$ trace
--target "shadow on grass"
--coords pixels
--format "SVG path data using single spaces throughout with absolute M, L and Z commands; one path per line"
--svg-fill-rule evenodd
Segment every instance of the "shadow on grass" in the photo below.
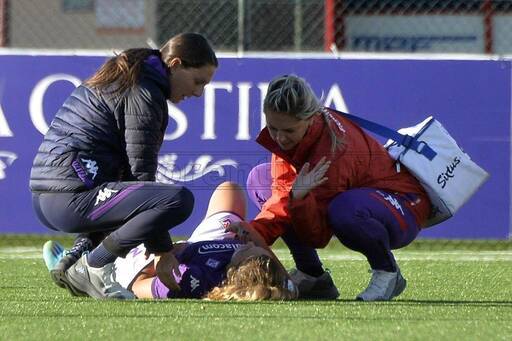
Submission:
M 228 302 L 198 300 L 186 299 L 171 299 L 167 300 L 139 300 L 136 302 L 143 304 L 152 304 L 157 302 L 161 304 L 172 304 L 176 302 L 184 302 L 205 305 L 272 305 L 287 304 L 294 305 L 304 303 L 321 305 L 322 306 L 330 306 L 342 304 L 361 305 L 368 305 L 372 304 L 385 305 L 398 305 L 411 306 L 415 305 L 420 306 L 432 305 L 443 306 L 457 306 L 461 305 L 468 306 L 480 306 L 497 307 L 508 306 L 512 307 L 512 300 L 417 300 L 413 299 L 405 300 L 381 301 L 373 302 L 366 302 L 349 299 L 327 300 L 304 300 L 282 301 L 268 301 L 246 302 L 236 302 L 232 301 Z
M 110 300 L 101 300 L 85 297 L 71 297 L 58 297 L 63 302 L 67 302 L 73 304 L 92 304 L 100 306 L 104 304 L 120 306 L 121 305 L 133 306 L 134 305 L 162 305 L 179 306 L 187 305 L 194 309 L 200 308 L 202 310 L 207 308 L 235 306 L 277 306 L 311 307 L 324 308 L 346 306 L 360 306 L 387 307 L 420 307 L 436 306 L 441 308 L 446 307 L 451 307 L 512 308 L 512 300 L 421 300 L 411 299 L 387 301 L 366 302 L 346 299 L 330 300 L 309 300 L 275 301 L 239 302 L 231 301 L 209 301 L 197 299 L 176 299 L 156 300 L 146 299 L 122 301 Z M 17 302 L 32 302 L 36 303 L 51 302 L 55 302 L 56 297 L 51 297 L 47 298 L 41 297 L 5 297 L 0 297 L 0 302 L 12 303 Z
M 195 311 L 179 317 L 173 316 L 173 310 L 168 311 L 148 314 L 105 311 L 104 313 L 87 313 L 83 312 L 77 313 L 71 313 L 17 312 L 6 314 L 0 314 L 0 317 L 7 318 L 25 318 L 46 319 L 50 318 L 59 319 L 77 319 L 81 321 L 89 319 L 136 319 L 155 320 L 167 319 L 172 316 L 174 321 L 181 319 L 186 320 L 190 320 L 211 321 L 212 317 L 217 320 L 224 319 L 231 321 L 236 319 L 252 321 L 258 319 L 262 319 L 275 322 L 278 321 L 304 321 L 309 320 L 325 322 L 328 321 L 380 321 L 397 322 L 397 314 L 391 314 L 388 316 L 376 313 L 371 313 L 367 314 L 363 312 L 362 316 L 336 314 L 329 312 L 330 314 L 309 313 L 285 312 L 273 313 L 254 311 L 248 311 L 244 313 L 230 311 L 208 310 L 199 312 Z M 409 310 L 408 312 L 402 312 L 398 314 L 401 322 L 409 321 L 428 322 L 438 321 L 444 323 L 449 321 L 460 322 L 488 321 L 493 323 L 512 322 L 512 317 L 507 315 L 503 316 L 487 316 L 477 315 L 461 316 L 455 315 L 449 316 L 432 313 L 423 315 L 412 314 Z
M 407 300 L 401 300 L 386 302 L 387 303 L 391 303 L 397 305 L 432 305 L 455 306 L 463 305 L 466 306 L 497 306 L 508 306 L 512 307 L 512 300 L 421 300 L 409 299 Z

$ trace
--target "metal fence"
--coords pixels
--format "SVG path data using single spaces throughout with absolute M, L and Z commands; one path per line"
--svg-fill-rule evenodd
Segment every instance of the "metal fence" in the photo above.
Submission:
M 236 52 L 254 51 L 305 52 L 337 51 L 342 52 L 398 52 L 504 54 L 512 53 L 512 0 L 262 0 L 18 0 L 0 0 L 0 46 L 17 48 L 86 49 L 115 49 L 146 45 L 152 42 L 159 45 L 175 33 L 186 31 L 195 31 L 205 34 L 219 51 Z

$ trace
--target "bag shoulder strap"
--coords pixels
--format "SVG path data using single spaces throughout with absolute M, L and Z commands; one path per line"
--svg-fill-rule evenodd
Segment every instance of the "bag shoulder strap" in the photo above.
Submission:
M 428 144 L 423 141 L 418 141 L 417 138 L 406 134 L 402 134 L 392 129 L 372 121 L 367 120 L 355 115 L 346 113 L 330 108 L 329 109 L 343 116 L 356 123 L 367 130 L 381 136 L 392 140 L 408 149 L 412 149 L 418 153 L 424 155 L 427 159 L 432 160 L 437 154 Z

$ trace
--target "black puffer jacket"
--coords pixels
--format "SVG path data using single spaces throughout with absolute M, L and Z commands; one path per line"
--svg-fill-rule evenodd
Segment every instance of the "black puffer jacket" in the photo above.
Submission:
M 35 157 L 30 178 L 30 189 L 34 192 L 78 192 L 112 181 L 154 181 L 157 167 L 157 159 L 168 122 L 168 112 L 166 100 L 170 93 L 169 78 L 150 65 L 145 64 L 141 68 L 140 75 L 137 85 L 121 95 L 114 96 L 106 91 L 100 93 L 83 85 L 76 88 L 57 113 Z

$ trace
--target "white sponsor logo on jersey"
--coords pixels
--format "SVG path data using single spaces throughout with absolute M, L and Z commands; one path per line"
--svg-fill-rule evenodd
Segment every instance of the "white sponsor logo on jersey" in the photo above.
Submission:
M 225 229 L 229 227 L 231 223 L 231 219 L 229 218 L 223 218 L 219 220 L 220 223 L 223 228 Z
M 206 264 L 207 266 L 212 268 L 214 269 L 218 268 L 218 267 L 220 263 L 220 262 L 214 259 L 210 258 L 206 261 Z
M 116 190 L 105 188 L 103 189 L 102 189 L 98 192 L 94 206 L 98 205 L 98 203 L 103 202 L 108 199 L 114 194 L 118 192 L 120 190 Z
M 190 278 L 191 276 L 190 286 L 191 284 L 191 292 L 192 292 L 199 287 L 200 283 L 200 281 L 193 276 L 191 274 Z
M 236 250 L 237 248 L 241 246 L 241 244 L 237 243 L 230 244 L 226 244 L 210 243 L 211 244 L 207 244 L 201 245 L 201 246 L 198 250 L 199 255 L 200 254 L 204 254 L 217 253 L 228 252 Z

